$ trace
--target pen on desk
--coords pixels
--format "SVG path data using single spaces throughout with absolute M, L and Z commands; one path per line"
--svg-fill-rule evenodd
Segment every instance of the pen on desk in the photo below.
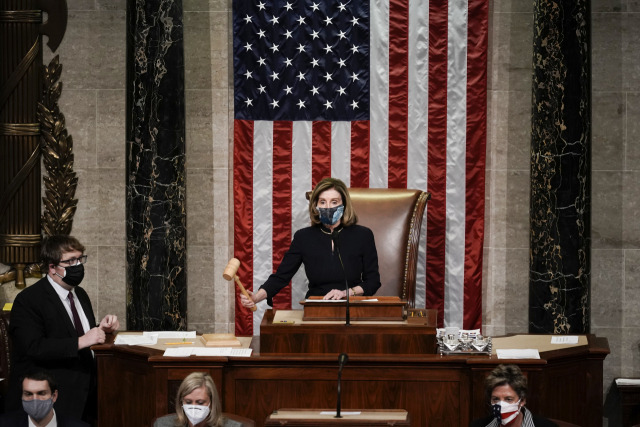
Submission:
M 176 345 L 189 344 L 193 344 L 193 342 L 169 342 L 167 343 L 163 343 L 166 345 Z

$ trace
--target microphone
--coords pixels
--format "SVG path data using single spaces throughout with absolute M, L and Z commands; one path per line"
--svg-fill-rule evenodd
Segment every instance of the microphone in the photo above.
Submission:
M 335 418 L 342 418 L 340 413 L 341 409 L 341 376 L 342 370 L 344 366 L 348 361 L 348 355 L 345 353 L 341 353 L 338 357 L 339 368 L 338 372 L 337 395 L 337 407 L 336 414 Z
M 339 246 L 339 231 L 334 229 L 331 234 L 331 238 L 333 242 L 334 248 L 337 252 L 340 263 L 343 273 L 345 280 L 346 302 L 346 320 L 345 325 L 350 325 L 350 296 L 348 280 L 345 268 L 342 260 L 340 251 Z

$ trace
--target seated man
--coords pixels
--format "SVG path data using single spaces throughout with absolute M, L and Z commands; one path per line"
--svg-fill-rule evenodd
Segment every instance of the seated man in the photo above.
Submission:
M 49 426 L 66 427 L 88 427 L 89 425 L 81 421 L 67 418 L 57 415 L 53 407 L 58 397 L 58 391 L 55 383 L 51 376 L 42 371 L 33 371 L 26 374 L 22 382 L 22 402 L 23 410 L 4 415 L 0 415 L 0 426 L 7 427 L 19 427 L 28 426 L 45 427 Z

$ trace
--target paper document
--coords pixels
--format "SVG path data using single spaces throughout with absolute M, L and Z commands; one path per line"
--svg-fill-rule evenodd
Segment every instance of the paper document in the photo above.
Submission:
M 551 337 L 551 343 L 554 344 L 577 344 L 578 342 L 578 336 L 561 336 L 555 335 Z
M 173 357 L 188 357 L 192 355 L 196 356 L 225 357 L 250 357 L 253 349 L 247 348 L 233 348 L 229 347 L 225 348 L 221 347 L 220 348 L 200 347 L 179 347 L 177 348 L 167 348 L 162 356 Z
M 189 347 L 178 347 L 176 348 L 167 348 L 164 353 L 163 356 L 172 357 L 189 357 L 192 353 L 193 348 Z
M 237 357 L 248 357 L 251 355 L 252 349 L 248 348 L 216 347 L 218 348 L 204 347 L 193 348 L 193 355 L 198 356 L 214 356 Z
M 159 338 L 164 339 L 164 338 L 177 339 L 189 338 L 194 339 L 196 338 L 196 331 L 151 331 L 147 332 L 143 332 L 143 335 L 147 336 L 148 335 L 155 335 Z
M 636 386 L 640 386 L 640 379 L 634 378 L 617 378 L 615 381 L 617 385 L 625 385 Z
M 114 342 L 115 345 L 155 345 L 158 339 L 157 335 L 146 335 L 122 334 L 118 334 Z
M 499 359 L 540 359 L 539 353 L 537 349 L 497 349 L 496 352 Z

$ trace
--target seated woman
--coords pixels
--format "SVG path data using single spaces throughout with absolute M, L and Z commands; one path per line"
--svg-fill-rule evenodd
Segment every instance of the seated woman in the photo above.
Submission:
M 167 415 L 156 419 L 153 427 L 211 427 L 215 426 L 228 427 L 241 427 L 240 423 L 227 419 L 221 415 L 221 407 L 217 391 L 211 376 L 205 373 L 199 372 L 195 372 L 188 375 L 182 382 L 177 393 L 175 405 L 176 413 Z
M 326 299 L 341 299 L 346 297 L 345 275 L 340 262 L 341 256 L 346 274 L 350 295 L 373 295 L 381 287 L 378 266 L 378 260 L 374 237 L 371 230 L 363 226 L 357 225 L 357 217 L 346 187 L 341 180 L 333 178 L 325 178 L 317 184 L 310 197 L 309 204 L 309 212 L 311 226 L 297 231 L 290 246 L 276 272 L 272 274 L 256 293 L 250 293 L 251 298 L 241 295 L 241 304 L 248 308 L 265 299 L 272 306 L 272 298 L 288 284 L 301 265 L 304 265 L 309 287 L 306 297 L 315 296 L 322 296 Z M 331 233 L 337 233 L 340 258 L 334 244 Z
M 473 427 L 497 427 L 503 425 L 514 427 L 558 427 L 556 424 L 544 418 L 535 416 L 525 407 L 527 394 L 527 380 L 517 365 L 504 365 L 500 364 L 492 371 L 485 380 L 485 389 L 492 412 L 492 415 L 482 419 L 476 420 L 469 425 Z

